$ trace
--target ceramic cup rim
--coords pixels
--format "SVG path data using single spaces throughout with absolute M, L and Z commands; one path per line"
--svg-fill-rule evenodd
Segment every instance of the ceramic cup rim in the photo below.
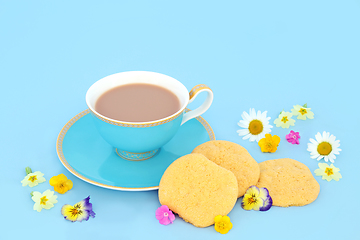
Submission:
M 162 122 L 172 118 L 175 119 L 175 116 L 180 115 L 184 111 L 187 106 L 189 102 L 189 93 L 186 87 L 179 81 L 174 78 L 164 74 L 150 71 L 124 71 L 126 72 L 121 72 L 109 75 L 97 81 L 90 86 L 86 93 L 86 103 L 88 107 L 94 114 L 98 115 L 106 120 L 121 124 L 130 124 L 128 125 L 134 124 L 138 125 L 143 124 L 153 124 L 157 122 Z M 99 97 L 105 92 L 115 87 L 128 84 L 126 83 L 121 84 L 119 79 L 119 83 L 115 86 L 109 87 L 105 87 L 106 90 L 102 91 L 96 95 L 96 99 L 93 101 L 93 91 L 102 84 L 107 84 L 105 83 L 113 78 L 118 77 L 123 77 L 120 75 L 130 75 L 132 74 L 140 74 L 156 76 L 160 77 L 161 79 L 165 79 L 170 80 L 173 84 L 177 86 L 177 92 L 174 92 L 174 89 L 170 89 L 170 87 L 166 86 L 160 84 L 150 83 L 151 84 L 159 86 L 164 87 L 170 91 L 177 96 L 181 103 L 181 107 L 178 111 L 171 115 L 163 118 L 145 122 L 132 122 L 122 121 L 110 118 L 101 114 L 95 110 L 94 104 Z M 134 83 L 143 83 L 147 81 L 134 81 L 128 80 Z M 181 90 L 182 96 L 178 95 Z

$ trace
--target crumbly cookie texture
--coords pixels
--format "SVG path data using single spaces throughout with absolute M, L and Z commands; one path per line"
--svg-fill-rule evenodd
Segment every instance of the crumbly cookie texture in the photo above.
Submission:
M 229 141 L 219 140 L 215 140 L 206 142 L 196 147 L 193 151 L 193 153 L 201 153 L 209 159 L 218 165 L 233 172 L 237 179 L 238 185 L 238 197 L 243 196 L 248 188 L 258 182 L 260 174 L 260 169 L 258 164 L 245 148 L 235 143 Z
M 160 203 L 167 206 L 174 212 L 178 214 L 181 218 L 197 227 L 206 227 L 214 224 L 214 218 L 218 215 L 227 215 L 233 208 L 237 200 L 238 190 L 236 178 L 232 172 L 221 167 L 209 160 L 204 155 L 195 153 L 182 156 L 171 164 L 164 173 L 160 181 L 158 194 Z
M 315 201 L 320 191 L 320 186 L 313 176 L 308 167 L 302 163 L 289 158 L 285 158 L 279 159 L 265 161 L 259 164 L 261 172 L 259 182 L 255 185 L 258 187 L 265 187 L 268 189 L 273 201 L 273 205 L 282 207 L 297 206 L 301 206 L 309 204 L 314 201 Z

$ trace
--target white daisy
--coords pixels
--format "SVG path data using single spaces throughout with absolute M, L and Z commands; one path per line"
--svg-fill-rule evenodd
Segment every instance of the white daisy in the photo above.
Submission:
M 334 163 L 334 159 L 336 159 L 335 153 L 336 154 L 338 155 L 341 150 L 339 147 L 340 145 L 340 140 L 336 140 L 336 138 L 334 135 L 330 135 L 330 133 L 324 131 L 322 135 L 318 132 L 315 136 L 316 140 L 310 138 L 310 143 L 308 143 L 308 147 L 307 149 L 310 153 L 312 159 L 318 158 L 316 159 L 319 160 L 323 158 L 327 163 L 330 159 L 330 162 Z
M 265 138 L 265 134 L 270 133 L 273 126 L 269 124 L 269 120 L 272 118 L 266 116 L 267 112 L 268 111 L 264 111 L 262 114 L 260 110 L 256 113 L 255 109 L 252 108 L 251 110 L 250 108 L 249 115 L 245 110 L 241 116 L 243 119 L 238 122 L 238 125 L 244 129 L 237 130 L 237 132 L 240 136 L 244 136 L 243 139 L 249 139 L 251 142 L 256 140 L 258 143 L 260 139 Z

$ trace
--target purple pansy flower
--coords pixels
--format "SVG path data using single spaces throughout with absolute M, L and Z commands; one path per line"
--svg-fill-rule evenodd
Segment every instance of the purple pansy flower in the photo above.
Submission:
M 273 202 L 271 197 L 267 188 L 260 188 L 260 192 L 264 192 L 263 196 L 265 195 L 267 197 L 263 197 L 264 200 L 263 202 L 263 206 L 258 209 L 261 211 L 266 211 L 270 209 L 271 207 Z
M 259 188 L 255 186 L 252 186 L 247 189 L 242 201 L 241 206 L 244 210 L 253 210 L 266 211 L 270 209 L 272 205 L 272 199 L 267 188 Z
M 73 206 L 66 204 L 62 207 L 61 212 L 65 219 L 73 222 L 78 221 L 80 222 L 84 220 L 86 221 L 91 217 L 95 218 L 95 213 L 92 209 L 92 203 L 89 202 L 90 198 L 90 196 L 88 196 L 88 197 L 81 201 L 77 203 Z

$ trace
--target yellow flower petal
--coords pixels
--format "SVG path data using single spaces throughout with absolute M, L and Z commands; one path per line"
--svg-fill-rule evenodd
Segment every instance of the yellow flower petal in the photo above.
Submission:
M 52 177 L 49 182 L 50 182 L 50 185 L 54 187 L 54 191 L 59 192 L 57 193 L 63 194 L 67 192 L 68 190 L 72 189 L 73 185 L 72 181 L 69 179 L 63 174 L 58 174 L 60 175 L 54 176 Z
M 222 217 L 222 215 L 219 215 L 214 218 L 215 223 L 221 221 Z
M 272 153 L 276 151 L 277 149 L 277 147 L 280 142 L 280 138 L 276 135 L 272 136 L 271 134 L 266 134 L 264 139 L 263 137 L 258 143 L 258 144 L 260 147 L 262 152 L 268 152 Z
M 62 207 L 61 212 L 64 217 L 66 217 L 66 219 L 71 221 L 73 222 L 77 220 L 77 215 L 74 215 L 72 214 L 73 210 L 73 206 L 67 204 Z
M 272 139 L 273 139 L 273 140 L 277 147 L 279 145 L 280 141 L 280 137 L 276 135 L 274 135 Z
M 233 226 L 231 222 L 230 223 L 230 218 L 227 216 L 223 216 L 219 215 L 215 217 L 215 223 L 214 227 L 216 231 L 222 234 L 226 234 Z
M 227 216 L 223 216 L 222 219 L 222 221 L 227 222 L 225 223 L 230 223 L 230 218 Z

